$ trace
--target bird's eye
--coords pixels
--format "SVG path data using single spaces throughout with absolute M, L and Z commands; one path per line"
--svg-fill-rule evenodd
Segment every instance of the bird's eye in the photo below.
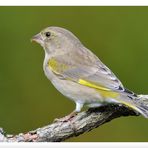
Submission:
M 50 32 L 46 32 L 45 34 L 47 38 L 48 36 L 48 39 L 51 35 L 51 33 Z

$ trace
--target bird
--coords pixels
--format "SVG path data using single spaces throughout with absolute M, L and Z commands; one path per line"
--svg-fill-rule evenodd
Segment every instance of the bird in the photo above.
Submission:
M 49 26 L 37 34 L 33 36 L 31 40 L 39 44 L 43 47 L 45 54 L 43 65 L 43 69 L 46 76 L 57 90 L 66 97 L 75 102 L 76 106 L 74 111 L 67 116 L 61 118 L 61 121 L 67 121 L 71 119 L 74 115 L 81 111 L 84 105 L 90 108 L 99 107 L 104 105 L 113 104 L 121 104 L 141 114 L 146 118 L 148 118 L 148 95 L 139 95 L 125 88 L 121 82 L 115 75 L 90 49 L 86 48 L 78 38 L 70 31 L 64 28 L 60 27 L 53 26 Z

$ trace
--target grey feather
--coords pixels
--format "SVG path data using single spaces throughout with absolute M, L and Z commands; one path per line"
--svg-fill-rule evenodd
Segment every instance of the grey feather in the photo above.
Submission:
M 54 56 L 53 58 L 59 63 L 61 63 L 65 65 L 68 65 L 68 69 L 66 69 L 61 73 L 59 74 L 61 75 L 65 78 L 70 79 L 76 82 L 80 79 L 83 79 L 87 81 L 91 82 L 96 85 L 102 86 L 116 91 L 120 91 L 124 91 L 124 88 L 122 84 L 119 80 L 110 70 L 110 69 L 105 66 L 93 53 L 86 49 L 83 49 L 85 47 L 81 48 L 81 49 L 72 51 L 69 53 L 64 54 L 63 56 L 59 55 Z M 82 54 L 86 55 L 84 56 L 82 56 Z M 84 53 L 82 52 L 86 52 Z M 59 68 L 60 70 L 60 67 Z M 120 87 L 120 90 L 119 89 Z

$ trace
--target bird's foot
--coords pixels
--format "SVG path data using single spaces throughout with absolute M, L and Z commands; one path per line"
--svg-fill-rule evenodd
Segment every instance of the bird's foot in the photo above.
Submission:
M 72 120 L 74 116 L 75 117 L 77 114 L 77 112 L 73 111 L 73 112 L 66 116 L 62 118 L 57 119 L 59 118 L 54 119 L 54 122 L 67 122 Z

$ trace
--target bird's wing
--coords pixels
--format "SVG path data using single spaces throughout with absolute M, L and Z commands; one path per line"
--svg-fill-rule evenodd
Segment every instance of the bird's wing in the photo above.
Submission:
M 73 57 L 67 56 L 68 57 L 62 56 L 57 56 L 50 59 L 49 59 L 48 63 L 48 67 L 60 78 L 62 78 L 74 81 L 75 82 L 86 86 L 96 88 L 96 89 L 109 90 L 120 91 L 124 91 L 124 87 L 123 86 L 116 76 L 112 73 L 110 69 L 105 66 L 98 58 L 95 63 L 87 62 L 85 62 L 85 60 L 78 58 L 73 59 Z

